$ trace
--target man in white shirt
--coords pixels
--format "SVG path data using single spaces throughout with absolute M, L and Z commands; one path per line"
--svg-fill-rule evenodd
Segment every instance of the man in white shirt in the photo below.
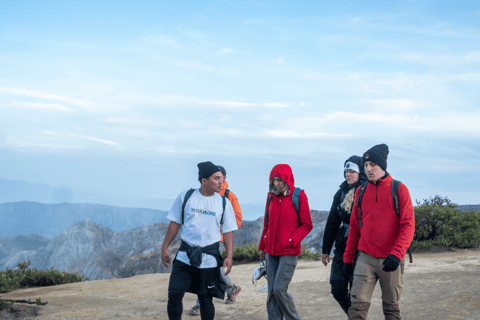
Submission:
M 171 221 L 162 246 L 162 262 L 167 267 L 171 260 L 167 249 L 179 231 L 182 242 L 173 264 L 169 285 L 167 311 L 170 320 L 177 320 L 181 319 L 183 308 L 182 300 L 185 292 L 196 293 L 200 302 L 201 320 L 214 319 L 215 311 L 212 299 L 214 297 L 224 300 L 226 286 L 220 274 L 220 267 L 226 268 L 226 276 L 232 268 L 233 246 L 233 231 L 238 229 L 232 205 L 229 200 L 219 195 L 223 181 L 223 176 L 219 167 L 210 162 L 202 162 L 197 165 L 199 169 L 199 180 L 202 186 L 198 189 L 185 191 L 178 196 L 167 217 Z M 219 243 L 221 239 L 221 231 L 223 234 L 225 247 L 227 252 L 227 257 L 222 264 L 222 259 L 219 252 Z

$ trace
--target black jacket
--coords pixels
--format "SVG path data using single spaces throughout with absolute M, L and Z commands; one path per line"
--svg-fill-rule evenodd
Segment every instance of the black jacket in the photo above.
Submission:
M 346 180 L 341 184 L 339 189 L 335 194 L 325 228 L 323 241 L 322 252 L 324 254 L 330 254 L 334 241 L 335 243 L 335 248 L 341 251 L 345 251 L 349 227 L 351 210 L 352 206 L 348 212 L 345 209 L 342 205 L 347 194 L 353 189 L 353 191 L 364 182 L 368 180 L 364 170 L 362 157 L 357 156 L 353 156 L 345 161 L 345 165 L 349 161 L 357 164 L 360 170 L 359 179 L 355 184 L 349 186 Z

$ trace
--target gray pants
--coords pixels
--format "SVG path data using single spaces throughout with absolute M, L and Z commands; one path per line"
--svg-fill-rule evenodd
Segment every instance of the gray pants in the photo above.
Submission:
M 293 297 L 287 292 L 289 283 L 291 282 L 297 262 L 297 255 L 285 255 L 275 256 L 266 254 L 267 264 L 267 277 L 268 287 L 267 306 L 268 320 L 283 320 L 285 316 L 285 320 L 300 320 L 293 301 Z

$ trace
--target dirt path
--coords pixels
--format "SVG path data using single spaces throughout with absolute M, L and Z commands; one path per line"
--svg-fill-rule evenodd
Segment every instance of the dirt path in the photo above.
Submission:
M 135 319 L 139 320 L 156 319 L 168 319 L 166 313 L 167 291 L 169 274 L 151 274 L 122 279 L 94 281 L 43 288 L 28 288 L 1 295 L 5 299 L 34 299 L 41 297 L 42 301 L 48 301 L 48 305 L 40 307 L 40 316 L 36 319 Z M 401 302 L 403 319 L 439 320 L 450 319 L 480 319 L 480 250 L 460 250 L 456 252 L 425 254 L 414 254 L 414 264 L 407 264 L 404 276 L 404 289 Z M 299 261 L 289 291 L 293 296 L 298 310 L 303 320 L 318 319 L 346 320 L 345 316 L 330 294 L 329 276 L 331 268 L 322 266 L 321 261 Z M 259 291 L 252 286 L 251 277 L 258 264 L 236 265 L 232 272 L 232 280 L 243 289 L 234 305 L 226 305 L 215 299 L 216 319 L 241 319 L 266 320 L 267 316 L 265 307 L 266 291 Z M 380 287 L 377 285 L 369 315 L 370 320 L 382 319 Z M 196 297 L 187 293 L 184 299 L 184 319 L 200 319 L 188 315 L 187 310 L 194 305 Z

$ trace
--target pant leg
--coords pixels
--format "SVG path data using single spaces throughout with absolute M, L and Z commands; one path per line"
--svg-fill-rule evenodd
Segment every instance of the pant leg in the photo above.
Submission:
M 396 271 L 391 272 L 387 272 L 383 271 L 383 260 L 385 259 L 380 259 L 379 263 L 380 263 L 379 269 L 381 269 L 377 271 L 382 292 L 382 302 L 383 312 L 386 320 L 400 320 L 401 316 L 399 302 L 403 288 L 402 278 L 404 266 L 404 260 L 402 260 L 400 264 Z
M 201 320 L 213 320 L 215 316 L 215 310 L 212 297 L 209 295 L 198 295 L 198 299 L 200 306 L 200 308 Z
M 171 275 L 169 280 L 168 295 L 167 310 L 168 316 L 170 320 L 180 320 L 182 316 L 183 309 L 183 305 L 182 301 L 185 293 L 191 283 L 193 275 L 192 272 L 191 267 L 181 262 L 182 261 L 175 260 L 172 269 Z
M 279 304 L 273 292 L 275 281 L 277 275 L 277 271 L 279 266 L 279 256 L 273 256 L 266 253 L 266 261 L 268 292 L 266 306 L 267 306 L 268 320 L 283 320 L 283 315 Z
M 279 257 L 279 262 L 275 280 L 273 289 L 272 293 L 275 298 L 282 313 L 286 320 L 300 320 L 299 314 L 296 310 L 292 296 L 287 292 L 289 283 L 290 283 L 293 277 L 297 262 L 297 255 L 283 255 Z
M 228 275 L 225 275 L 225 270 L 222 268 L 220 268 L 220 270 L 222 278 L 226 285 L 226 292 L 227 296 L 228 296 L 235 292 L 236 288 L 236 286 Z
M 349 280 L 346 275 L 343 268 L 343 252 L 335 248 L 334 255 L 331 267 L 331 277 L 330 275 L 331 292 L 335 299 L 339 304 L 346 314 L 348 314 L 348 310 L 351 304 L 350 293 L 349 295 L 348 288 Z
M 375 258 L 364 252 L 360 251 L 355 267 L 353 283 L 351 291 L 351 306 L 348 311 L 348 320 L 362 320 L 367 319 L 368 311 L 370 307 L 371 299 L 378 278 L 375 271 L 377 264 Z

